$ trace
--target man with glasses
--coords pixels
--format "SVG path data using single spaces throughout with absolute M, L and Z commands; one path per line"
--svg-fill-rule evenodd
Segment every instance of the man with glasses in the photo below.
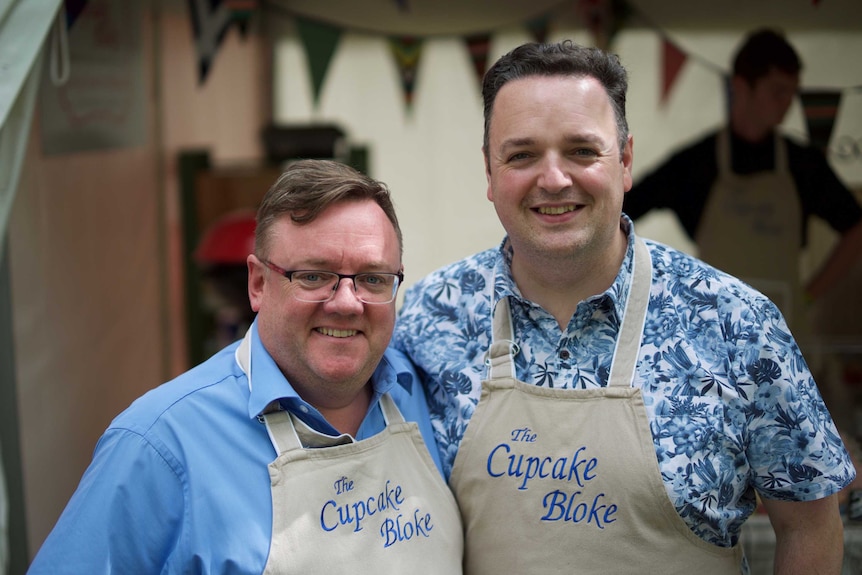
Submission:
M 457 506 L 443 479 L 422 389 L 407 359 L 388 347 L 395 320 L 395 296 L 403 278 L 401 233 L 387 187 L 339 163 L 307 159 L 291 165 L 267 193 L 258 209 L 254 254 L 248 255 L 248 293 L 256 318 L 246 336 L 187 373 L 143 396 L 115 420 L 100 440 L 92 462 L 71 501 L 32 564 L 30 573 L 385 573 L 461 573 L 462 531 Z

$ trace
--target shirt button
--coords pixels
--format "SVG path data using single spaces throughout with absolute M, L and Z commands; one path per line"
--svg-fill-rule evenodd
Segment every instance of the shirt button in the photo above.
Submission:
M 307 414 L 309 411 L 308 407 L 304 405 L 301 405 L 299 408 L 302 412 Z
M 569 351 L 564 349 L 565 350 L 560 351 L 559 356 L 562 360 L 568 360 L 570 356 L 570 352 Z

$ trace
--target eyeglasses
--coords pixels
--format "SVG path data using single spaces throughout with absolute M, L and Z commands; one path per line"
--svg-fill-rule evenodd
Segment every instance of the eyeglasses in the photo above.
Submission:
M 342 274 L 328 271 L 306 270 L 285 270 L 267 260 L 261 260 L 267 267 L 299 286 L 299 290 L 294 293 L 296 299 L 306 302 L 319 303 L 328 301 L 334 297 L 338 287 L 343 279 L 352 279 L 355 294 L 359 301 L 369 304 L 384 304 L 392 302 L 395 298 L 398 288 L 404 277 L 402 272 L 394 273 L 376 273 Z

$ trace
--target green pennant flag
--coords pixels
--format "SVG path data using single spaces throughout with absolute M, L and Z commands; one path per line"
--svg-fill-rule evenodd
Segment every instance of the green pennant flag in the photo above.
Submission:
M 390 48 L 395 59 L 401 81 L 405 102 L 408 110 L 412 109 L 413 97 L 416 81 L 417 72 L 422 48 L 422 39 L 411 36 L 404 36 L 400 37 L 389 37 Z
M 534 41 L 540 43 L 545 43 L 547 39 L 550 27 L 550 16 L 546 14 L 530 20 L 525 23 L 525 26 L 530 33 Z
M 322 86 L 331 60 L 341 36 L 341 29 L 315 21 L 297 18 L 297 26 L 300 37 L 304 46 L 312 81 L 313 103 L 317 106 Z

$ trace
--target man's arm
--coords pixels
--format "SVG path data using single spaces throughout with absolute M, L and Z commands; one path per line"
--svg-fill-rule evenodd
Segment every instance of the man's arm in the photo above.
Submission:
M 837 496 L 833 495 L 822 499 L 804 502 L 793 502 L 763 499 L 763 503 L 775 533 L 776 539 L 774 573 L 784 575 L 836 575 L 841 573 L 843 558 L 843 524 L 839 512 Z
M 100 439 L 92 462 L 63 513 L 31 564 L 28 575 L 95 575 L 115 573 L 119 570 L 128 573 L 159 573 L 164 571 L 167 558 L 178 539 L 177 533 L 185 510 L 182 489 L 174 469 L 140 435 L 122 430 L 110 430 Z
M 813 299 L 817 299 L 826 293 L 844 277 L 862 253 L 862 220 L 852 228 L 843 234 L 825 262 L 809 282 L 806 288 L 806 294 Z

